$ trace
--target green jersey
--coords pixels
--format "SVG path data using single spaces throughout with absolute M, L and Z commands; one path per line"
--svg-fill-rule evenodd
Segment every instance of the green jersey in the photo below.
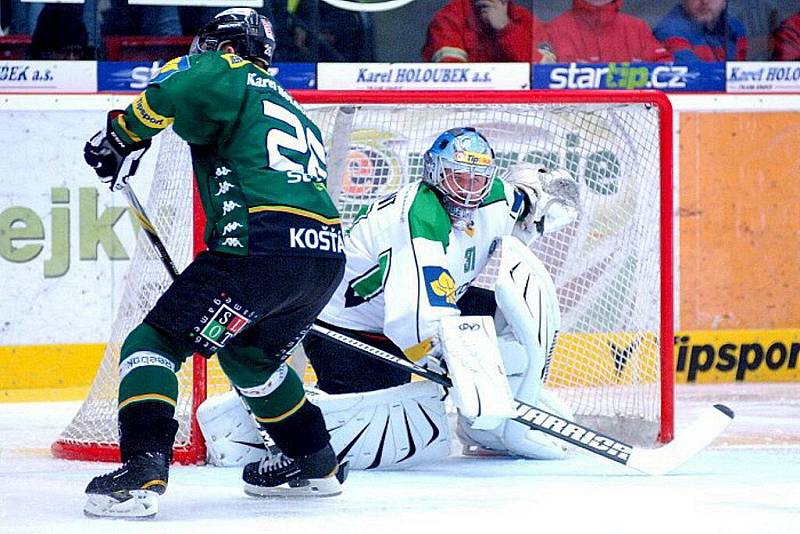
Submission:
M 217 51 L 176 58 L 164 65 L 148 86 L 111 125 L 125 141 L 133 142 L 152 137 L 170 125 L 178 135 L 189 143 L 200 197 L 206 215 L 205 240 L 210 250 L 240 255 L 280 253 L 295 255 L 341 255 L 343 250 L 339 214 L 327 192 L 326 156 L 319 129 L 307 116 L 302 108 L 266 70 L 236 55 Z

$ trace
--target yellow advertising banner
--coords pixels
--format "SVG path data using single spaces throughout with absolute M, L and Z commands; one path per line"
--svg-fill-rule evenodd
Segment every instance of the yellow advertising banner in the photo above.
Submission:
M 690 331 L 678 333 L 675 337 L 675 351 L 676 383 L 721 383 L 744 382 L 785 382 L 800 381 L 800 370 L 798 366 L 798 356 L 800 352 L 800 329 L 762 330 Z
M 800 382 L 800 329 L 778 330 L 741 330 L 685 331 L 677 333 L 674 338 L 675 383 Z M 644 383 L 657 383 L 660 379 L 659 350 L 655 333 L 599 333 L 561 334 L 550 367 L 548 385 L 556 387 L 595 387 L 612 385 L 621 386 Z M 0 347 L 0 401 L 82 399 L 95 375 L 104 347 L 98 344 L 85 345 Z M 216 359 L 211 358 L 208 370 L 208 392 L 211 396 L 230 389 Z M 308 366 L 304 381 L 312 384 L 315 380 L 313 369 Z M 54 367 L 60 369 L 57 374 L 50 372 Z M 597 346 L 606 348 L 598 353 Z

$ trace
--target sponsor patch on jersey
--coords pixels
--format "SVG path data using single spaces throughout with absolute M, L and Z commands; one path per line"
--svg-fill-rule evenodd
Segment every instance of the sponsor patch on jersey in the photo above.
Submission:
M 148 85 L 159 85 L 165 81 L 174 74 L 181 71 L 185 71 L 191 69 L 191 64 L 189 60 L 189 56 L 182 56 L 168 61 L 148 83 Z
M 422 269 L 429 301 L 432 306 L 447 307 L 456 307 L 456 285 L 453 278 L 447 270 L 439 266 L 423 266 Z
M 150 106 L 147 100 L 145 93 L 141 93 L 132 104 L 132 109 L 136 118 L 147 127 L 161 130 L 173 123 L 174 118 L 164 116 L 154 111 Z
M 251 62 L 235 54 L 227 53 L 220 56 L 223 59 L 229 64 L 230 68 L 239 68 L 251 63 Z
M 194 327 L 191 335 L 198 346 L 204 350 L 198 350 L 199 353 L 209 356 L 218 349 L 224 347 L 226 343 L 239 333 L 257 317 L 256 313 L 235 302 L 223 292 L 219 297 L 215 298 L 200 320 L 200 324 Z

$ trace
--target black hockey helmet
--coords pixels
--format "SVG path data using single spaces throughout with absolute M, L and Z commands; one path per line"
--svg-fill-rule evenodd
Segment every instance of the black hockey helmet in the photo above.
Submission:
M 260 59 L 270 66 L 275 49 L 276 43 L 272 26 L 269 20 L 264 16 L 249 8 L 231 8 L 218 13 L 213 20 L 200 29 L 191 46 L 190 54 L 200 53 L 211 50 L 217 50 L 222 43 L 230 42 L 239 56 L 249 59 Z

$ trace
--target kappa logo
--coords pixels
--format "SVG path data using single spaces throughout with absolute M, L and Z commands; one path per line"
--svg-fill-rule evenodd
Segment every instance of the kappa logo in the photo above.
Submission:
M 218 192 L 214 195 L 217 196 L 224 195 L 228 193 L 231 189 L 235 188 L 235 186 L 229 182 L 227 181 L 223 181 L 219 183 L 219 187 Z
M 231 200 L 225 200 L 227 201 L 223 201 L 222 209 L 223 215 L 226 215 L 232 211 L 237 208 L 241 208 L 242 206 L 236 202 Z
M 220 243 L 224 246 L 235 248 L 244 248 L 244 246 L 239 238 L 233 237 L 227 237 Z
M 423 266 L 423 272 L 429 301 L 432 306 L 447 307 L 456 307 L 457 294 L 455 281 L 447 270 L 438 266 Z

